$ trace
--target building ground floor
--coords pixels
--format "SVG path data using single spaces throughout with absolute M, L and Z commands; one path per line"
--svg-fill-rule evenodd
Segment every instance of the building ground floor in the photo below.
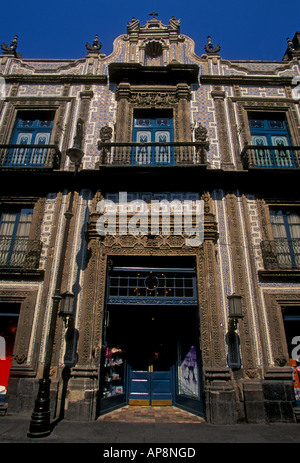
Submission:
M 204 240 L 198 247 L 187 246 L 182 235 L 99 235 L 97 228 L 98 214 L 96 196 L 87 223 L 85 208 L 80 209 L 80 224 L 71 222 L 64 243 L 51 234 L 51 250 L 44 273 L 37 269 L 28 271 L 24 280 L 24 274 L 3 274 L 0 287 L 1 346 L 1 408 L 13 414 L 31 414 L 47 354 L 50 317 L 56 273 L 61 274 L 61 292 L 72 291 L 75 310 L 72 323 L 67 326 L 57 317 L 49 367 L 51 408 L 52 417 L 63 416 L 67 419 L 92 421 L 106 413 L 128 404 L 136 406 L 176 406 L 189 411 L 211 423 L 221 424 L 273 422 L 294 422 L 299 389 L 297 363 L 289 364 L 293 360 L 292 350 L 298 346 L 297 329 L 300 323 L 300 298 L 297 285 L 263 284 L 259 283 L 252 248 L 245 246 L 239 224 L 239 210 L 235 195 L 227 197 L 232 219 L 227 237 L 233 244 L 229 246 L 224 240 L 220 242 L 211 197 L 206 194 L 204 212 Z M 229 297 L 235 294 L 241 297 L 242 318 L 232 327 L 228 314 Z M 76 217 L 78 203 L 74 200 L 69 218 Z M 60 249 L 65 249 L 64 259 L 60 259 Z M 249 225 L 246 231 L 250 240 L 251 230 Z
M 247 369 L 247 353 L 241 344 L 247 340 L 245 332 L 237 331 L 231 336 L 223 327 L 219 303 L 214 304 L 218 279 L 214 278 L 214 285 L 209 285 L 206 306 L 202 295 L 201 278 L 202 257 L 198 256 L 123 256 L 116 254 L 105 256 L 107 265 L 104 273 L 102 310 L 97 313 L 83 298 L 82 303 L 87 309 L 81 313 L 82 320 L 78 330 L 71 324 L 64 332 L 61 326 L 61 336 L 64 341 L 64 365 L 53 366 L 50 373 L 51 382 L 50 393 L 52 418 L 60 416 L 70 420 L 81 420 L 92 421 L 124 406 L 147 407 L 175 406 L 202 418 L 208 423 L 219 424 L 281 422 L 295 422 L 297 418 L 297 397 L 299 390 L 297 364 L 285 364 L 264 368 Z M 11 362 L 16 349 L 24 348 L 29 323 L 22 323 L 25 317 L 23 303 L 27 301 L 27 311 L 35 300 L 29 291 L 4 297 L 1 303 L 1 324 L 6 342 L 6 358 L 1 360 L 1 381 L 6 390 L 1 392 L 2 413 L 31 415 L 38 388 L 38 378 L 34 371 L 24 368 L 22 359 L 17 357 Z M 286 338 L 291 348 L 298 319 L 291 315 L 292 306 L 285 313 Z M 89 284 L 94 286 L 93 278 L 89 278 Z M 92 296 L 101 299 L 100 292 Z

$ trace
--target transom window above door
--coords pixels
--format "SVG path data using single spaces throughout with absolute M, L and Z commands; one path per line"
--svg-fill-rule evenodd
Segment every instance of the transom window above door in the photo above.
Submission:
M 153 305 L 162 304 L 171 305 L 176 304 L 189 305 L 193 305 L 197 303 L 196 285 L 196 275 L 194 269 L 175 268 L 163 269 L 140 267 L 142 268 L 128 267 L 114 267 L 111 272 L 109 278 L 108 304 L 130 304 L 136 305 L 144 304 Z
M 150 144 L 150 146 L 136 145 L 132 151 L 132 164 L 145 165 L 170 164 L 174 164 L 174 149 L 170 144 L 174 141 L 173 130 L 173 119 L 171 111 L 153 112 L 141 112 L 139 111 L 135 113 L 133 123 L 133 142 L 141 144 Z

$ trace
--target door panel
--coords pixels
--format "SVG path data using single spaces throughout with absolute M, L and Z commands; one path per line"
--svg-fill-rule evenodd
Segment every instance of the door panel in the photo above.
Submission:
M 151 401 L 152 405 L 172 405 L 173 398 L 172 389 L 172 370 L 168 371 L 163 371 L 153 372 L 151 375 Z
M 151 405 L 172 405 L 172 382 L 173 372 L 171 368 L 170 371 L 157 371 L 159 372 L 151 371 L 135 371 L 130 368 L 129 375 L 129 405 L 142 405 L 146 406 Z
M 169 143 L 173 141 L 173 117 L 151 117 L 149 118 L 134 118 L 133 137 L 133 142 L 146 143 Z M 161 145 L 157 147 L 151 146 L 150 147 L 144 146 L 137 147 L 133 150 L 132 163 L 137 164 L 146 165 L 150 164 L 154 165 L 159 164 L 174 164 L 173 153 L 173 147 Z
M 150 373 L 142 371 L 135 371 L 130 368 L 129 373 L 129 404 L 134 405 L 143 405 L 145 406 L 150 405 L 151 396 L 150 387 Z

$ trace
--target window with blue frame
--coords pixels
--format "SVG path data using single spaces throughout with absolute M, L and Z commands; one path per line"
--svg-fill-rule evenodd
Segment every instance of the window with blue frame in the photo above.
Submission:
M 17 116 L 11 140 L 11 145 L 23 145 L 19 148 L 14 148 L 8 151 L 5 162 L 5 165 L 14 167 L 23 166 L 33 167 L 34 166 L 44 166 L 47 159 L 47 148 L 40 147 L 49 145 L 53 127 L 54 115 L 53 111 L 20 111 Z
M 300 215 L 298 210 L 278 209 L 274 209 L 270 211 L 272 228 L 275 244 L 276 255 L 279 268 L 284 269 L 296 269 L 300 268 Z
M 293 168 L 297 167 L 296 159 L 293 150 L 286 147 L 291 146 L 291 142 L 287 122 L 284 115 L 273 113 L 272 114 L 258 113 L 249 115 L 249 124 L 250 128 L 252 145 L 256 145 L 260 147 L 255 150 L 255 159 L 257 167 L 274 168 Z
M 23 265 L 26 255 L 29 235 L 33 212 L 33 209 L 21 208 L 17 210 L 9 210 L 1 213 L 0 218 L 0 268 L 19 268 Z
M 141 112 L 137 111 L 134 116 L 133 127 L 133 142 L 142 143 L 142 146 L 135 146 L 132 151 L 132 164 L 139 165 L 165 165 L 174 164 L 174 148 L 169 145 L 167 145 L 174 141 L 173 128 L 173 119 L 171 111 L 153 112 Z M 160 145 L 148 146 L 147 143 L 155 143 Z

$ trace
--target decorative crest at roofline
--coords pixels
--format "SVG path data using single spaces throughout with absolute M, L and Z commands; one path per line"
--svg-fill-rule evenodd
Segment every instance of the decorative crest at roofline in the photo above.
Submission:
M 209 35 L 207 38 L 208 42 L 204 47 L 206 53 L 212 55 L 212 54 L 216 55 L 221 49 L 220 45 L 216 45 L 215 48 L 212 43 L 211 38 Z
M 170 34 L 175 35 L 180 35 L 180 20 L 178 20 L 173 16 L 169 21 L 169 25 L 164 25 L 161 20 L 159 20 L 155 17 L 159 14 L 154 12 L 148 14 L 153 17 L 145 23 L 144 27 L 140 25 L 140 21 L 133 17 L 131 21 L 127 26 L 127 33 L 130 39 L 130 35 L 140 35 L 144 36 L 149 35 L 157 35 L 161 34 L 166 36 Z
M 88 42 L 86 44 L 86 48 L 88 52 L 88 55 L 97 55 L 106 56 L 100 53 L 100 52 L 102 45 L 102 44 L 99 40 L 98 34 L 96 34 L 94 39 L 92 45 Z
M 300 57 L 300 31 L 297 31 L 292 41 L 289 37 L 286 39 L 287 43 L 287 49 L 283 58 L 283 61 L 289 61 L 293 59 L 299 59 Z
M 16 51 L 18 44 L 18 35 L 15 35 L 13 40 L 12 41 L 10 46 L 9 47 L 6 43 L 2 43 L 1 45 L 1 49 L 3 53 L 3 55 L 8 55 L 13 56 L 17 58 L 22 58 L 22 55 Z

